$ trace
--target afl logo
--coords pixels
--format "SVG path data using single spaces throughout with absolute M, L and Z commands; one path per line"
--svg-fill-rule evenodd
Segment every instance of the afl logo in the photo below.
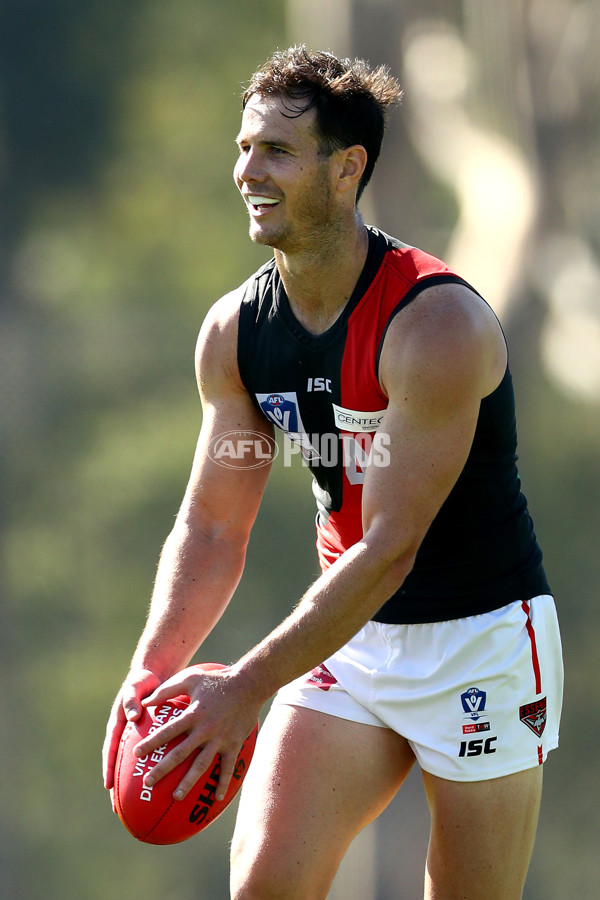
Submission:
M 285 398 L 281 395 L 277 394 L 273 394 L 268 397 L 267 402 L 270 406 L 276 407 L 281 405 L 285 402 Z
M 208 448 L 208 455 L 213 462 L 222 467 L 235 469 L 242 468 L 255 469 L 269 465 L 277 455 L 279 448 L 274 439 L 262 433 L 253 431 L 230 431 L 215 437 Z

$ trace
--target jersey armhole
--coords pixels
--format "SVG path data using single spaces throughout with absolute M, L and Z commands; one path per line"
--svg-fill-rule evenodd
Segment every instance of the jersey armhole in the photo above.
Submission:
M 259 318 L 264 312 L 265 294 L 272 290 L 271 283 L 275 260 L 271 260 L 239 288 L 240 296 L 238 318 L 237 349 L 237 360 L 239 375 L 243 386 L 248 393 L 257 410 L 263 412 L 255 395 L 250 388 L 251 383 L 252 357 L 252 337 Z
M 238 318 L 237 353 L 237 360 L 239 373 L 243 386 L 247 389 L 248 340 L 246 336 L 248 332 L 248 328 L 247 319 L 251 317 L 252 311 L 252 298 L 248 298 L 246 294 L 241 300 L 239 307 Z

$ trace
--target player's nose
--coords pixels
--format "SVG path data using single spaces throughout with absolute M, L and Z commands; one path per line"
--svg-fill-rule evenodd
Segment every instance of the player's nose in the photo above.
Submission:
M 262 157 L 260 153 L 253 149 L 249 149 L 240 155 L 234 170 L 234 178 L 239 188 L 245 184 L 250 184 L 254 182 L 263 183 L 266 181 L 267 175 Z

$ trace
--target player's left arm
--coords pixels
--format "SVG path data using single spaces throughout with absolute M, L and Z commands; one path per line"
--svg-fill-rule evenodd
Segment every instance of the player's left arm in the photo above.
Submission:
M 428 528 L 459 477 L 471 449 L 482 399 L 497 387 L 505 373 L 507 361 L 506 343 L 496 316 L 484 301 L 464 285 L 448 284 L 429 288 L 408 308 L 396 316 L 388 329 L 380 360 L 380 383 L 390 399 L 380 430 L 387 437 L 390 462 L 388 467 L 369 466 L 363 492 L 363 526 L 365 539 L 371 547 L 391 560 L 391 595 L 405 578 Z M 400 570 L 395 584 L 392 572 L 397 566 Z

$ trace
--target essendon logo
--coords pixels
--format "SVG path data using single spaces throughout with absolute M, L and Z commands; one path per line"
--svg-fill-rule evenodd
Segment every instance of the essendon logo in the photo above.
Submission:
M 520 707 L 519 714 L 520 719 L 526 726 L 532 730 L 537 737 L 541 737 L 545 728 L 547 716 L 547 702 L 545 697 L 537 701 Z

